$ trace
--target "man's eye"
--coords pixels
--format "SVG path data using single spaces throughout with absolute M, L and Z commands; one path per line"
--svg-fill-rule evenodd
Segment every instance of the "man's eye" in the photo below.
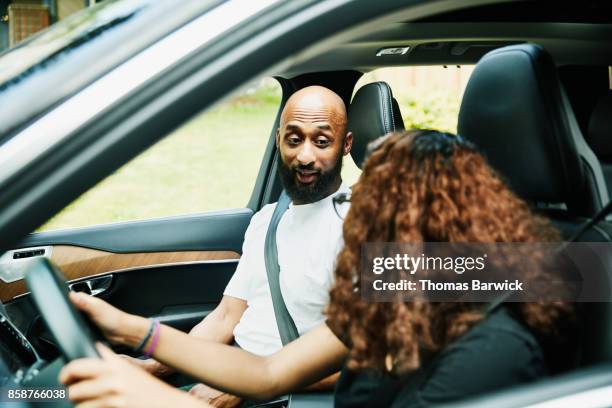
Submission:
M 326 139 L 317 139 L 315 142 L 316 145 L 320 147 L 325 147 L 329 145 L 330 143 L 330 141 Z
M 287 142 L 291 145 L 296 145 L 300 143 L 301 139 L 299 137 L 295 137 L 289 137 L 287 140 Z

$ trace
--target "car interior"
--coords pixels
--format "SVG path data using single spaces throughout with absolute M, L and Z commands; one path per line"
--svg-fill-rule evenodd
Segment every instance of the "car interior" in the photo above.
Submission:
M 243 236 L 254 212 L 277 199 L 282 189 L 276 171 L 274 136 L 285 100 L 295 91 L 309 85 L 322 85 L 335 91 L 345 102 L 354 139 L 351 155 L 358 167 L 362 165 L 368 144 L 387 133 L 405 129 L 399 104 L 389 83 L 379 81 L 355 88 L 363 74 L 378 68 L 400 66 L 456 66 L 476 64 L 463 95 L 457 120 L 457 133 L 476 144 L 516 193 L 559 228 L 568 240 L 609 203 L 612 192 L 612 93 L 612 5 L 604 1 L 574 2 L 520 1 L 482 5 L 374 27 L 368 26 L 348 40 L 340 39 L 331 46 L 299 52 L 280 71 L 272 72 L 282 89 L 282 99 L 275 119 L 270 124 L 270 134 L 250 200 L 243 208 L 53 231 L 31 233 L 7 247 L 0 261 L 0 359 L 22 384 L 52 384 L 64 357 L 75 347 L 69 340 L 60 341 L 40 311 L 45 297 L 45 286 L 27 286 L 22 272 L 33 266 L 25 261 L 49 259 L 60 269 L 71 290 L 89 292 L 128 312 L 157 319 L 186 332 L 215 308 L 240 258 Z M 546 380 L 451 405 L 456 407 L 519 406 L 578 395 L 612 383 L 612 302 L 593 302 L 580 305 L 580 330 L 563 350 L 552 350 L 549 359 L 552 375 Z M 612 242 L 612 220 L 597 221 L 576 239 L 580 242 Z M 607 285 L 597 288 L 604 298 L 612 295 L 612 252 L 594 270 Z M 555 365 L 555 353 L 569 352 L 573 355 L 569 365 Z M 193 380 L 176 374 L 167 380 L 178 387 Z M 81 327 L 68 329 L 56 323 L 56 330 L 92 330 Z M 117 348 L 116 352 L 134 355 L 132 350 Z M 36 268 L 54 270 L 38 261 Z

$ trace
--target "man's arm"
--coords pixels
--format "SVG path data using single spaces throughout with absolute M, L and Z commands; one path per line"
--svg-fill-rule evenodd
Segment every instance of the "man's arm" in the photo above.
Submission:
M 240 320 L 247 307 L 247 303 L 245 300 L 225 295 L 217 307 L 199 323 L 193 327 L 189 334 L 202 339 L 227 344 L 231 343 L 233 339 L 233 330 Z
M 199 323 L 190 330 L 189 335 L 205 340 L 228 344 L 232 342 L 233 338 L 233 330 L 240 320 L 247 307 L 247 303 L 245 300 L 225 295 L 217 307 L 210 313 Z M 149 360 L 139 360 L 143 363 L 136 363 L 140 365 L 145 365 L 144 368 L 151 373 L 159 377 L 168 375 L 174 372 L 174 370 L 155 360 L 151 359 Z

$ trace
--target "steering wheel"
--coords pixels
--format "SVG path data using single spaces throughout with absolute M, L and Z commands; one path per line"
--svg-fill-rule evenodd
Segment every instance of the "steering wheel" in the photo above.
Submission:
M 96 349 L 94 340 L 97 340 L 88 326 L 84 316 L 73 305 L 68 296 L 69 290 L 58 267 L 46 258 L 37 258 L 30 261 L 25 278 L 35 305 L 41 314 L 48 328 L 57 342 L 58 346 L 67 362 L 78 358 L 101 357 Z

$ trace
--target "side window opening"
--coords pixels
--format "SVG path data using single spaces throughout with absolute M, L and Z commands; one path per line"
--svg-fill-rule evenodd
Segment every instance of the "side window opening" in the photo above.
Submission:
M 367 73 L 360 78 L 355 87 L 353 95 L 363 86 L 369 83 L 380 81 L 387 82 L 392 89 L 394 96 L 398 101 L 406 129 L 415 128 L 427 128 L 456 133 L 458 113 L 463 93 L 474 67 L 472 64 L 463 66 L 438 66 L 396 67 L 380 68 Z M 351 185 L 356 182 L 361 172 L 352 160 L 346 160 L 343 169 L 343 178 L 347 184 Z
M 52 230 L 204 212 L 224 209 L 245 207 L 251 194 L 275 117 L 280 105 L 282 90 L 274 78 L 263 78 L 252 83 L 248 88 L 198 115 L 191 120 L 119 169 L 85 193 L 41 227 L 38 231 Z

